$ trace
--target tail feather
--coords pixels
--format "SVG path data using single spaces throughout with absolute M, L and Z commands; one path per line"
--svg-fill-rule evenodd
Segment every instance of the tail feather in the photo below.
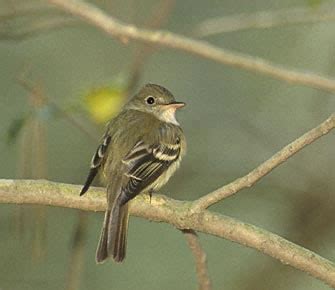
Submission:
M 103 225 L 99 242 L 97 249 L 96 256 L 96 263 L 103 263 L 108 257 L 112 256 L 116 262 L 122 262 L 126 256 L 127 236 L 129 215 L 128 210 L 128 204 L 120 206 L 117 200 L 114 205 L 112 210 L 108 210 L 106 211 Z
M 126 256 L 127 236 L 129 215 L 128 210 L 128 204 L 124 204 L 121 207 L 117 201 L 112 210 L 109 227 L 109 233 L 107 245 L 107 249 L 108 255 L 113 257 L 116 262 L 122 262 Z
M 110 220 L 111 212 L 110 210 L 106 210 L 104 220 L 99 242 L 96 253 L 96 262 L 99 263 L 103 263 L 108 257 L 107 245 L 108 241 L 108 227 Z

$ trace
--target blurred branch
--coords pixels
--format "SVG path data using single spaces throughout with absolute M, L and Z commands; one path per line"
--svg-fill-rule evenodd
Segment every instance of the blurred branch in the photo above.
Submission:
M 60 107 L 53 101 L 51 99 L 44 91 L 42 85 L 37 83 L 31 82 L 26 77 L 27 70 L 23 70 L 17 78 L 17 82 L 27 91 L 31 93 L 38 101 L 43 103 L 45 107 L 46 106 L 50 106 L 52 108 L 71 125 L 79 130 L 83 133 L 90 139 L 96 142 L 96 136 L 92 133 L 75 118 Z
M 38 84 L 35 84 L 31 90 L 27 90 L 26 98 L 28 99 L 29 109 L 33 111 L 23 124 L 19 150 L 21 159 L 19 163 L 22 167 L 18 169 L 18 178 L 46 179 L 48 175 L 47 141 L 47 120 L 42 117 L 40 113 L 46 105 L 46 100 L 41 92 Z M 32 232 L 31 249 L 32 259 L 34 263 L 40 262 L 46 257 L 47 251 L 47 225 L 48 219 L 46 207 L 40 206 L 35 206 L 30 208 L 26 207 L 16 207 L 14 214 L 14 219 L 23 224 L 17 224 L 17 228 L 24 229 L 23 233 Z M 29 157 L 26 156 L 28 150 Z
M 19 17 L 32 17 L 30 16 L 37 17 L 43 15 L 48 17 L 56 15 L 64 15 L 64 13 L 59 13 L 56 9 L 48 7 L 49 6 L 43 5 L 38 5 L 22 6 L 22 3 L 18 6 L 16 6 L 13 2 L 13 5 L 11 5 L 6 13 L 2 12 L 0 15 L 0 23 L 4 21 L 9 21 Z
M 163 222 L 171 224 L 181 229 L 190 229 L 233 241 L 243 245 L 257 250 L 278 260 L 284 264 L 289 265 L 307 273 L 335 288 L 335 264 L 311 251 L 286 240 L 279 236 L 252 225 L 241 222 L 233 218 L 205 210 L 194 212 L 192 202 L 180 201 L 174 200 L 162 195 L 155 195 L 150 202 L 145 195 L 138 195 L 131 203 L 130 212 L 133 215 L 157 222 Z M 92 188 L 87 196 L 83 197 L 79 197 L 81 186 L 77 185 L 65 184 L 39 180 L 6 180 L 2 179 L 0 182 L 0 203 L 25 204 L 35 204 L 73 208 L 92 211 L 104 211 L 106 207 L 105 191 L 101 188 Z
M 186 239 L 187 243 L 191 250 L 195 259 L 196 270 L 199 287 L 198 289 L 201 290 L 208 290 L 212 289 L 207 267 L 207 258 L 206 254 L 202 248 L 200 244 L 198 236 L 194 230 L 184 230 L 182 231 Z
M 43 5 L 35 5 L 25 6 L 17 6 L 13 5 L 8 12 L 0 14 L 0 40 L 4 40 L 19 41 L 52 30 L 69 27 L 79 23 L 77 19 L 75 19 L 71 16 L 65 14 L 54 8 Z
M 78 0 L 48 0 L 48 2 L 67 12 L 77 16 L 123 42 L 126 43 L 131 39 L 176 49 L 224 64 L 254 72 L 264 74 L 283 81 L 294 84 L 298 84 L 331 92 L 335 92 L 335 80 L 312 73 L 299 72 L 281 67 L 263 59 L 240 54 L 219 48 L 206 42 L 189 38 L 173 33 L 166 31 L 142 29 L 136 27 L 122 22 L 110 16 L 100 9 L 91 4 Z
M 88 216 L 86 212 L 79 212 L 77 225 L 76 226 L 74 235 L 72 239 L 72 248 L 69 254 L 69 262 L 65 287 L 65 290 L 73 290 L 80 289 L 80 284 L 82 276 L 85 263 L 85 247 L 87 240 Z
M 132 62 L 130 66 L 130 75 L 127 90 L 127 96 L 129 96 L 138 83 L 141 74 L 145 64 L 147 60 L 152 54 L 155 50 L 157 46 L 145 44 L 141 44 L 136 50 L 135 48 L 135 53 Z M 144 24 L 146 28 L 147 27 L 151 29 L 157 29 L 161 27 L 166 23 L 169 16 L 175 4 L 175 0 L 162 0 L 152 9 L 151 16 L 148 21 Z
M 318 126 L 312 129 L 291 143 L 286 146 L 270 158 L 246 175 L 200 198 L 194 202 L 194 210 L 199 210 L 207 208 L 223 199 L 228 197 L 240 191 L 245 188 L 251 187 L 253 185 L 263 177 L 271 172 L 275 168 L 281 164 L 308 145 L 314 142 L 335 128 L 335 114 L 332 114 L 330 117 Z
M 194 35 L 198 37 L 204 37 L 224 33 L 252 29 L 262 29 L 295 24 L 316 23 L 330 21 L 335 21 L 335 6 L 326 6 L 317 8 L 311 7 L 299 7 L 274 11 L 262 11 L 249 14 L 245 13 L 208 19 L 195 26 Z
M 40 19 L 35 20 L 31 23 L 25 26 L 18 31 L 5 29 L 6 30 L 0 30 L 0 40 L 4 40 L 19 41 L 50 31 L 62 28 L 71 27 L 79 23 L 74 19 L 61 17 L 63 18 Z

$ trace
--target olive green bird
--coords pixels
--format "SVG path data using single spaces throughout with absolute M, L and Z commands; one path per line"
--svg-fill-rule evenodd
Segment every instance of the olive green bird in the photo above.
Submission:
M 107 207 L 96 255 L 96 263 L 101 263 L 111 256 L 117 262 L 122 262 L 126 254 L 127 233 L 129 216 L 128 211 L 128 202 L 142 192 L 152 193 L 157 191 L 165 184 L 178 168 L 186 150 L 186 141 L 182 130 L 175 116 L 176 110 L 183 107 L 186 103 L 176 102 L 171 92 L 161 86 L 153 84 L 147 84 L 125 105 L 120 113 L 107 124 L 107 129 L 98 148 L 91 161 L 91 167 L 86 182 L 80 193 L 81 196 L 87 191 L 97 173 L 101 171 L 107 187 Z

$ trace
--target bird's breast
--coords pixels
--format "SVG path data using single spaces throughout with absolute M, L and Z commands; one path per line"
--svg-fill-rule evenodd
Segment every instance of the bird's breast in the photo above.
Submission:
M 173 175 L 178 168 L 179 168 L 182 157 L 183 156 L 179 156 L 177 160 L 173 162 L 161 176 L 157 178 L 157 180 L 153 182 L 149 188 L 147 189 L 150 190 L 157 191 L 166 184 Z

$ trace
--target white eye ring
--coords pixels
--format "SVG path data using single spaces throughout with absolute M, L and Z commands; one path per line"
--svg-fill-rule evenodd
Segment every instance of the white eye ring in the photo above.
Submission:
M 155 102 L 155 98 L 153 96 L 149 95 L 146 99 L 146 103 L 150 105 L 153 105 Z

